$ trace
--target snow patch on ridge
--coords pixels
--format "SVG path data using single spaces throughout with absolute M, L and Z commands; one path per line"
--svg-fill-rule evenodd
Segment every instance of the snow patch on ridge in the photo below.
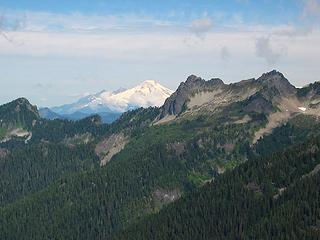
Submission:
M 307 110 L 305 107 L 298 107 L 298 109 L 304 112 Z

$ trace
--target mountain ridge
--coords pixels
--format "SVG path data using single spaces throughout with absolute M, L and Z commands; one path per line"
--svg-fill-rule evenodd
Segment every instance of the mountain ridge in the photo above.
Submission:
M 157 119 L 161 123 L 199 114 L 203 114 L 207 115 L 214 114 L 232 103 L 244 101 L 253 101 L 247 109 L 252 111 L 261 112 L 261 109 L 272 116 L 274 114 L 281 115 L 280 113 L 286 114 L 291 116 L 282 116 L 280 117 L 287 118 L 302 111 L 306 114 L 312 114 L 319 115 L 320 113 L 314 106 L 319 103 L 319 96 L 312 86 L 317 86 L 312 84 L 310 90 L 304 90 L 306 95 L 306 91 L 313 91 L 314 96 L 302 99 L 300 90 L 291 84 L 287 78 L 280 72 L 273 70 L 263 74 L 258 78 L 253 78 L 234 83 L 226 84 L 220 79 L 214 79 L 207 81 L 194 75 L 190 75 L 185 82 L 181 83 L 178 88 L 165 102 L 161 108 L 161 112 Z

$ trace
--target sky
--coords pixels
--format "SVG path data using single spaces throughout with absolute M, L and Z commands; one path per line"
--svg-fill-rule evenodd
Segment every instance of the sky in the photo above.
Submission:
M 260 76 L 264 72 L 276 69 L 284 73 L 291 83 L 299 87 L 320 80 L 320 0 L 182 0 L 90 0 L 0 0 L 0 103 L 5 103 L 19 97 L 25 97 L 38 106 L 54 106 L 72 102 L 84 95 L 105 90 L 115 90 L 119 88 L 130 88 L 145 80 L 153 79 L 174 90 L 190 75 L 194 74 L 206 79 L 218 77 L 229 83 Z

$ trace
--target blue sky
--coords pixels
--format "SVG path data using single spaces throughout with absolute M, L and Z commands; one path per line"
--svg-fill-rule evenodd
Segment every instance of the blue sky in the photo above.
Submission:
M 70 0 L 66 1 L 0 0 L 0 85 L 0 89 L 4 89 L 0 96 L 1 103 L 23 96 L 27 97 L 35 104 L 42 106 L 51 106 L 72 102 L 83 94 L 97 92 L 103 89 L 112 90 L 122 87 L 131 87 L 146 79 L 153 79 L 174 90 L 189 74 L 196 74 L 205 78 L 220 77 L 228 83 L 248 78 L 255 77 L 274 68 L 283 72 L 298 87 L 317 80 L 319 73 L 318 66 L 320 51 L 318 44 L 320 40 L 319 26 L 320 20 L 320 0 L 263 0 L 259 1 L 247 0 L 222 1 L 216 0 L 164 0 L 160 1 L 132 0 L 115 1 L 111 0 L 99 1 Z
M 176 21 L 188 21 L 195 17 L 201 17 L 204 13 L 210 15 L 214 15 L 219 12 L 225 14 L 224 19 L 229 18 L 234 15 L 241 14 L 244 21 L 252 21 L 262 23 L 286 23 L 295 22 L 299 16 L 303 5 L 302 1 L 296 0 L 263 0 L 259 1 L 241 0 L 226 1 L 222 0 L 164 0 L 160 1 L 142 0 L 124 0 L 120 1 L 104 0 L 95 1 L 73 0 L 64 1 L 60 0 L 44 0 L 40 1 L 36 0 L 1 0 L 1 5 L 2 9 L 22 10 L 46 12 L 70 14 L 70 13 L 79 12 L 88 15 L 92 14 L 107 15 L 121 15 L 132 14 L 152 16 L 159 19 L 168 19 Z

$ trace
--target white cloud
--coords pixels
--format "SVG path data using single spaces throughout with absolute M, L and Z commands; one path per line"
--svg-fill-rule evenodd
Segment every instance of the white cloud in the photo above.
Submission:
M 305 36 L 312 33 L 313 29 L 314 30 L 312 26 L 308 25 L 299 26 L 289 25 L 285 25 L 281 26 L 275 27 L 272 34 L 282 36 L 292 37 L 296 37 Z
M 290 46 L 294 44 L 298 44 L 300 48 L 308 49 L 315 48 L 306 43 L 312 39 L 316 42 L 319 38 L 319 31 L 315 30 L 302 38 L 297 39 L 295 43 L 288 41 L 288 36 L 285 34 L 275 34 L 279 29 L 257 27 L 257 31 L 252 28 L 249 30 L 245 29 L 240 31 L 211 31 L 206 33 L 206 37 L 193 43 L 186 44 L 185 42 L 189 35 L 188 32 L 158 31 L 134 32 L 98 32 L 89 34 L 85 32 L 72 33 L 68 32 L 45 32 L 25 31 L 7 32 L 11 35 L 19 42 L 23 41 L 24 45 L 14 45 L 5 40 L 0 38 L 0 54 L 7 55 L 51 56 L 100 57 L 98 58 L 131 60 L 136 59 L 147 59 L 155 62 L 159 58 L 189 55 L 199 56 L 216 54 L 225 60 L 234 58 L 238 54 L 242 54 L 243 58 L 250 57 L 251 53 L 266 60 L 270 64 L 274 64 L 286 52 L 283 50 L 287 48 L 289 53 L 293 50 Z M 263 37 L 257 39 L 256 35 L 265 36 L 273 36 L 271 37 Z M 233 49 L 231 56 L 229 49 Z M 227 47 L 221 49 L 221 46 L 229 46 Z
M 256 49 L 256 56 L 262 58 L 271 66 L 275 64 L 284 53 L 284 49 L 275 48 L 271 43 L 271 39 L 268 37 L 261 37 L 256 39 L 255 47 Z
M 13 89 L 19 84 L 26 84 L 25 89 L 43 80 L 53 83 L 53 89 L 49 88 L 44 91 L 35 90 L 30 88 L 27 92 L 29 97 L 43 92 L 42 96 L 48 96 L 53 106 L 70 100 L 67 94 L 86 91 L 95 92 L 105 88 L 114 90 L 120 86 L 134 85 L 134 81 L 150 78 L 157 79 L 167 86 L 174 88 L 190 74 L 195 74 L 208 79 L 212 77 L 220 77 L 228 82 L 258 76 L 263 72 L 270 70 L 270 66 L 261 61 L 257 61 L 256 42 L 258 36 L 273 36 L 264 44 L 260 45 L 259 55 L 266 61 L 277 63 L 277 69 L 286 73 L 290 73 L 289 78 L 294 83 L 301 85 L 317 80 L 320 49 L 317 45 L 320 41 L 320 33 L 316 30 L 306 36 L 288 42 L 288 36 L 276 35 L 271 35 L 274 29 L 258 27 L 257 30 L 221 31 L 211 31 L 207 33 L 205 38 L 201 40 L 193 38 L 202 42 L 191 46 L 184 43 L 185 38 L 190 35 L 190 31 L 180 32 L 128 32 L 94 33 L 42 32 L 18 31 L 14 33 L 17 40 L 24 39 L 25 45 L 15 46 L 0 38 L 0 62 L 2 66 L 1 74 L 8 80 L 0 82 L 1 88 Z M 283 55 L 282 46 L 287 47 L 288 55 Z M 271 50 L 271 57 L 267 54 Z M 32 80 L 34 84 L 27 84 Z M 79 79 L 78 75 L 85 76 Z M 281 60 L 277 62 L 280 54 Z M 22 69 L 18 72 L 14 70 Z
M 222 60 L 226 62 L 229 61 L 230 57 L 230 53 L 228 48 L 224 46 L 224 47 L 221 48 L 220 52 L 220 56 Z

